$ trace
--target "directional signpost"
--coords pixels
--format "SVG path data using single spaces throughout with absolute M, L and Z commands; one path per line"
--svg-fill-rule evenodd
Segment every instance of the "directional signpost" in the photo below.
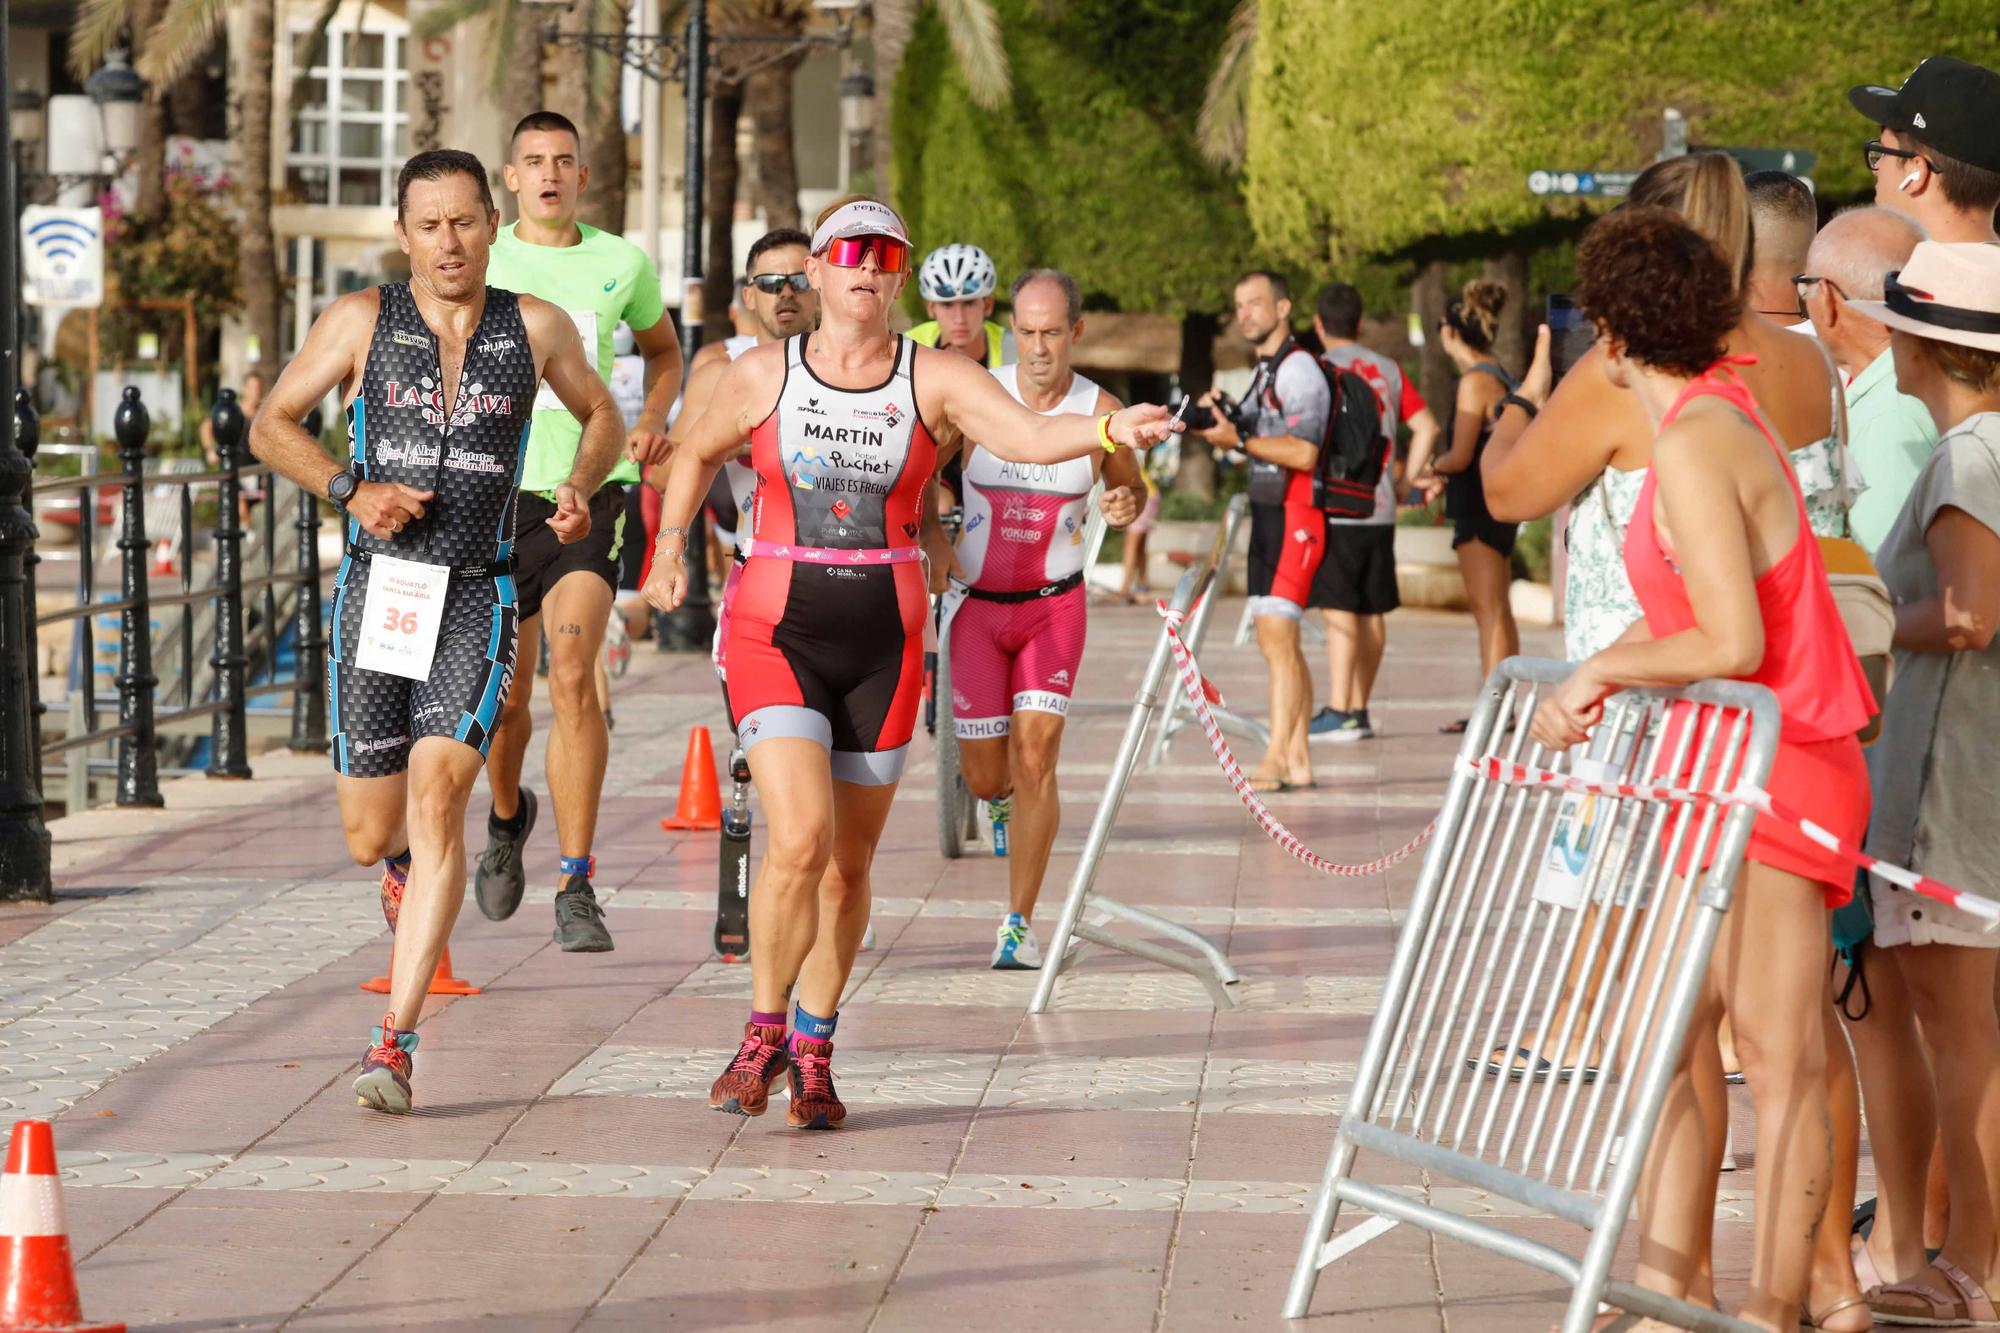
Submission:
M 1570 171 L 1538 170 L 1528 174 L 1528 187 L 1533 194 L 1548 196 L 1620 197 L 1626 195 L 1638 172 L 1592 170 Z
M 1638 172 L 1588 169 L 1571 170 L 1542 169 L 1527 173 L 1528 190 L 1536 196 L 1619 198 L 1627 194 Z M 1812 188 L 1810 173 L 1816 164 L 1816 153 L 1802 148 L 1719 147 L 1696 146 L 1695 151 L 1722 151 L 1734 158 L 1745 173 L 1766 170 L 1783 171 L 1800 177 Z

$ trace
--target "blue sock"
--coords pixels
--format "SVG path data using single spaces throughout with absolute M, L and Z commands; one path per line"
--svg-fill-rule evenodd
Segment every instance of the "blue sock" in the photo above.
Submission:
M 795 1040 L 800 1038 L 818 1041 L 831 1041 L 837 1026 L 838 1015 L 822 1018 L 811 1014 L 796 1003 L 793 1012 L 791 1037 Z
M 1025 927 L 1027 923 L 1026 919 L 1021 913 L 1009 911 L 1006 921 L 1007 926 L 1021 927 Z

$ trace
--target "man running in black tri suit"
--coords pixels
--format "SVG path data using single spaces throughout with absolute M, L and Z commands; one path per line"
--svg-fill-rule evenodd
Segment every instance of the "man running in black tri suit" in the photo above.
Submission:
M 469 153 L 435 149 L 410 158 L 399 175 L 396 237 L 410 261 L 411 280 L 344 295 L 320 317 L 258 414 L 250 436 L 256 457 L 308 490 L 328 497 L 347 518 L 347 550 L 336 579 L 327 693 L 342 821 L 350 853 L 363 866 L 386 859 L 382 905 L 395 936 L 389 1009 L 372 1039 L 354 1087 L 364 1105 L 391 1112 L 408 1111 L 415 1025 L 465 892 L 464 812 L 512 674 L 517 644 L 513 568 L 518 483 L 536 385 L 544 380 L 583 425 L 582 443 L 547 524 L 564 543 L 589 535 L 586 502 L 616 460 L 624 432 L 618 410 L 584 354 L 574 324 L 557 306 L 486 286 L 487 254 L 499 222 L 483 166 Z M 350 461 L 343 468 L 298 424 L 338 385 L 349 416 Z

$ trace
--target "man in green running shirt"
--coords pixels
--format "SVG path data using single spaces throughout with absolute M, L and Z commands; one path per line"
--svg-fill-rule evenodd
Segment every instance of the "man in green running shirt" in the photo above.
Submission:
M 602 952 L 614 947 L 591 885 L 593 841 L 608 753 L 608 730 L 593 678 L 615 598 L 626 486 L 669 454 L 665 420 L 680 387 L 683 353 L 665 310 L 656 269 L 637 245 L 576 220 L 579 196 L 589 181 L 574 123 L 552 111 L 537 111 L 521 120 L 514 131 L 503 181 L 517 198 L 519 221 L 500 229 L 487 279 L 494 286 L 541 297 L 569 313 L 598 372 L 608 380 L 613 366 L 613 335 L 620 321 L 630 326 L 645 364 L 645 406 L 627 439 L 626 456 L 590 500 L 591 536 L 566 547 L 555 542 L 543 521 L 554 508 L 550 495 L 568 475 L 581 437 L 575 418 L 545 394 L 536 401 L 521 488 L 515 558 L 521 654 L 486 767 L 492 796 L 487 846 L 478 863 L 474 886 L 479 907 L 490 919 L 505 920 L 515 912 L 526 888 L 522 851 L 537 816 L 535 795 L 519 783 L 532 728 L 529 710 L 537 630 L 546 632 L 549 645 L 548 687 L 556 718 L 546 757 L 559 843 L 555 938 L 565 952 Z

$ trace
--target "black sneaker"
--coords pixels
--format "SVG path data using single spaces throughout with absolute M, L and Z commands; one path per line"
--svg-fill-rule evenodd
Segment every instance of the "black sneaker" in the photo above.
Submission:
M 519 833 L 512 833 L 496 826 L 489 814 L 487 846 L 478 859 L 475 874 L 475 897 L 481 912 L 491 920 L 502 921 L 514 914 L 523 898 L 525 886 L 522 852 L 536 822 L 538 803 L 533 792 L 524 786 L 519 789 L 520 811 L 524 816 Z
M 576 876 L 571 879 L 570 886 L 557 894 L 555 900 L 556 927 L 553 936 L 564 952 L 609 952 L 615 947 L 604 921 L 602 909 L 587 878 Z

